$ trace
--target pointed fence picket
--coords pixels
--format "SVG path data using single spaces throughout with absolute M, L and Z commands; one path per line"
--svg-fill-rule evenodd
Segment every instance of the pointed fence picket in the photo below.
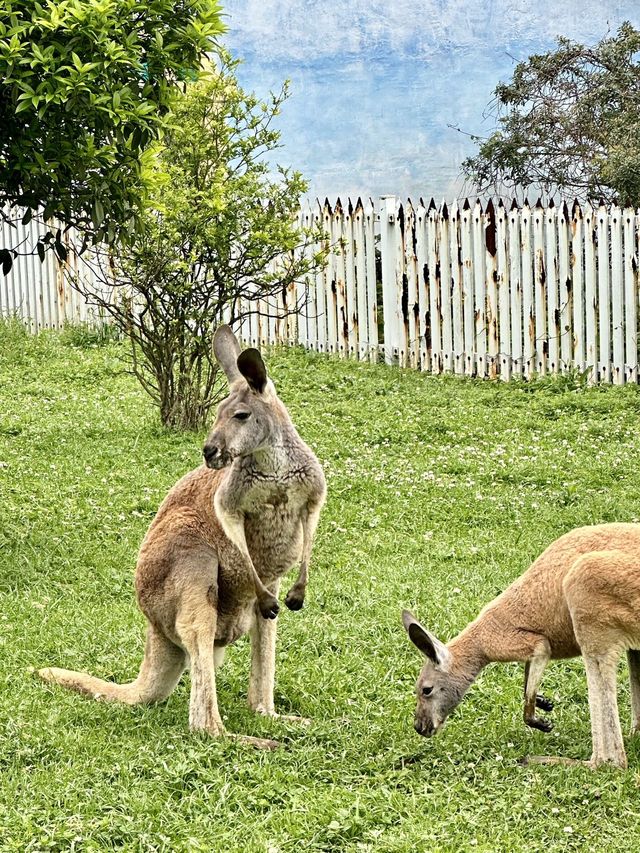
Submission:
M 251 345 L 296 344 L 317 352 L 398 365 L 430 372 L 505 379 L 586 370 L 592 382 L 638 383 L 640 211 L 575 203 L 521 205 L 463 200 L 437 205 L 434 200 L 402 203 L 396 196 L 385 196 L 377 205 L 370 199 L 305 204 L 301 209 L 297 223 L 314 237 L 304 247 L 308 260 L 325 251 L 328 264 L 302 280 L 282 283 L 269 296 L 245 294 L 236 307 L 239 337 Z M 101 323 L 105 320 L 69 285 L 69 273 L 88 277 L 87 268 L 71 250 L 64 266 L 48 251 L 43 263 L 30 250 L 46 227 L 35 222 L 10 224 L 3 219 L 0 225 L 0 245 L 21 246 L 9 275 L 0 276 L 0 314 L 20 317 L 32 332 L 63 326 L 65 322 Z M 77 238 L 72 230 L 62 236 L 70 250 Z M 277 276 L 279 267 L 275 262 L 271 271 Z
M 511 371 L 511 375 L 522 376 L 524 366 L 523 347 L 523 286 L 521 256 L 520 213 L 514 201 L 508 215 L 508 230 L 506 239 L 508 243 L 508 256 L 504 259 L 505 271 L 508 281 L 503 284 L 509 295 L 510 319 L 510 325 L 505 325 L 505 334 L 501 339 L 502 360 L 501 365 L 501 373 Z
M 624 315 L 625 333 L 625 349 L 624 382 L 638 382 L 638 341 L 637 337 L 638 323 L 638 253 L 636 244 L 637 224 L 638 219 L 633 209 L 627 207 L 624 211 Z
M 570 266 L 567 273 L 573 301 L 572 319 L 573 323 L 572 346 L 572 358 L 567 362 L 567 366 L 573 365 L 580 372 L 585 369 L 586 360 L 585 313 L 585 256 L 583 243 L 584 233 L 582 212 L 578 204 L 574 203 L 571 216 L 571 237 Z

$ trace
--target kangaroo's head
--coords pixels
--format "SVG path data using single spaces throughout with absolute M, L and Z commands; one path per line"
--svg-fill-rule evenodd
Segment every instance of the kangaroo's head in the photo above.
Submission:
M 288 419 L 286 409 L 277 397 L 274 385 L 268 377 L 265 365 L 258 350 L 252 348 L 241 351 L 239 343 L 229 326 L 223 325 L 216 330 L 213 342 L 214 353 L 224 372 L 229 383 L 229 394 L 219 405 L 214 424 L 204 444 L 203 453 L 206 465 L 217 470 L 226 466 L 235 458 L 248 456 L 273 447 L 283 424 Z
M 422 626 L 409 611 L 404 610 L 402 614 L 403 623 L 411 640 L 426 658 L 416 684 L 417 704 L 414 721 L 414 728 L 420 735 L 431 737 L 441 728 L 449 715 L 461 701 L 473 679 L 454 665 L 452 654 L 448 647 Z

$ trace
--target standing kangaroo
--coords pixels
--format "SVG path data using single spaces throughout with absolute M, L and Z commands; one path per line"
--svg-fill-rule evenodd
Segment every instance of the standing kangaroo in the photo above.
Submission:
M 616 672 L 620 655 L 624 649 L 628 655 L 633 734 L 640 731 L 640 552 L 640 524 L 611 523 L 574 529 L 551 544 L 527 571 L 482 610 L 478 617 L 446 645 L 420 625 L 409 611 L 403 611 L 403 622 L 411 640 L 427 658 L 416 684 L 417 704 L 414 729 L 428 737 L 436 733 L 481 671 L 490 662 L 525 661 L 524 723 L 547 732 L 552 724 L 535 716 L 535 707 L 550 711 L 553 704 L 536 693 L 548 660 L 583 656 L 587 676 L 593 751 L 588 766 L 595 768 L 607 762 L 624 769 L 627 763 L 618 713 Z M 530 760 L 542 763 L 578 763 L 568 759 L 539 756 Z
M 298 434 L 268 375 L 259 351 L 250 348 L 242 352 L 230 327 L 221 325 L 214 336 L 214 352 L 229 382 L 229 395 L 218 407 L 216 420 L 202 450 L 206 464 L 184 476 L 168 493 L 142 542 L 137 563 L 135 583 L 139 606 L 148 620 L 146 647 L 139 674 L 133 682 L 119 685 L 82 673 L 56 668 L 40 669 L 40 677 L 99 699 L 135 704 L 162 701 L 172 693 L 188 662 L 191 675 L 189 728 L 217 736 L 226 733 L 217 706 L 215 667 L 221 665 L 226 647 L 249 631 L 251 640 L 251 668 L 248 695 L 249 706 L 256 712 L 275 718 L 274 687 L 277 598 L 281 576 L 300 560 L 299 576 L 284 601 L 292 611 L 303 606 L 313 540 L 326 492 L 325 480 L 318 460 Z M 278 743 L 260 738 L 240 737 L 258 747 L 273 748 Z

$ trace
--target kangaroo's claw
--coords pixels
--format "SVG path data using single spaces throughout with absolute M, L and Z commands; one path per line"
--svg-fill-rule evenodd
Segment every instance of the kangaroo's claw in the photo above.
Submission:
M 271 596 L 260 599 L 258 605 L 262 616 L 266 619 L 275 619 L 279 612 L 280 608 L 276 598 Z
M 526 725 L 546 733 L 550 732 L 553 728 L 553 723 L 545 719 L 537 717 L 532 717 L 525 720 Z
M 551 712 L 554 707 L 554 703 L 549 699 L 541 695 L 536 695 L 536 707 L 547 712 Z

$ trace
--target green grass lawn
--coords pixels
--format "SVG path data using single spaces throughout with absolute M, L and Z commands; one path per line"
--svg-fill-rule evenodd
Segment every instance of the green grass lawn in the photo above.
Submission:
M 203 435 L 162 432 L 150 404 L 124 367 L 118 343 L 90 347 L 91 337 L 70 333 L 29 338 L 7 325 L 0 328 L 0 850 L 291 851 L 632 851 L 640 846 L 640 742 L 627 741 L 629 772 L 559 767 L 522 767 L 518 759 L 535 752 L 589 758 L 591 749 L 586 687 L 581 660 L 550 664 L 543 687 L 557 702 L 550 736 L 525 728 L 521 718 L 522 667 L 500 664 L 486 669 L 438 738 L 422 740 L 413 732 L 413 688 L 421 663 L 400 625 L 400 609 L 407 607 L 444 639 L 450 638 L 557 536 L 581 523 L 640 519 L 640 397 L 637 387 L 584 389 L 575 381 L 501 384 L 426 377 L 414 372 L 279 351 L 268 360 L 273 378 L 299 429 L 324 464 L 329 491 L 315 546 L 307 604 L 300 614 L 283 610 L 279 620 L 276 703 L 280 711 L 312 717 L 310 728 L 254 717 L 246 708 L 249 641 L 245 638 L 229 651 L 218 681 L 219 705 L 229 731 L 278 738 L 284 747 L 272 753 L 188 733 L 188 675 L 164 706 L 132 708 L 101 704 L 42 684 L 30 674 L 30 668 L 56 664 L 123 681 L 134 677 L 141 658 L 144 622 L 135 604 L 132 580 L 137 547 L 162 497 L 179 476 L 199 464 Z M 629 728 L 628 692 L 622 664 L 619 690 L 623 729 Z

